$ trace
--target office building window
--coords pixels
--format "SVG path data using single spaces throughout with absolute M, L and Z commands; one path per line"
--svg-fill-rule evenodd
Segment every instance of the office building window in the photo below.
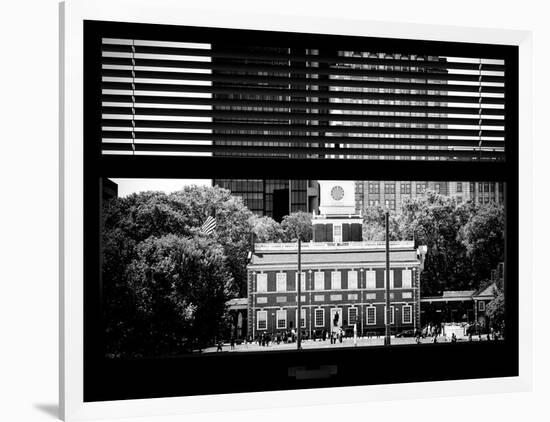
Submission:
M 366 324 L 369 325 L 375 325 L 376 323 L 376 309 L 374 306 L 370 306 L 366 308 Z
M 385 183 L 385 187 L 384 185 L 385 190 L 385 194 L 395 194 L 395 183 Z
M 348 300 L 358 300 L 358 294 L 354 293 L 355 294 L 348 294 Z
M 479 301 L 478 304 L 478 310 L 481 311 L 485 311 L 485 302 L 483 301 Z
M 409 183 L 401 183 L 401 194 L 411 194 L 411 184 Z
M 458 193 L 462 193 L 462 182 L 457 182 L 456 187 L 456 192 Z
M 324 295 L 315 295 L 314 297 L 314 301 L 317 302 L 323 302 L 324 300 Z
M 376 298 L 376 293 L 366 293 L 366 299 L 369 300 L 375 300 Z
M 408 269 L 404 269 L 403 271 L 402 269 L 402 287 L 405 288 L 411 288 L 412 286 L 412 270 Z
M 394 199 L 386 199 L 385 202 L 385 207 L 391 209 L 391 210 L 395 210 L 395 206 L 396 202 Z
M 439 194 L 441 191 L 441 185 L 438 183 L 436 183 L 434 187 L 436 193 Z
M 323 290 L 325 289 L 324 282 L 324 272 L 320 271 L 321 272 L 315 272 L 315 290 Z
M 379 194 L 380 192 L 380 187 L 379 183 L 369 183 L 368 188 L 369 195 L 370 194 Z
M 380 202 L 379 200 L 369 200 L 369 206 L 371 207 L 375 206 L 379 206 Z
M 348 271 L 348 289 L 357 289 L 358 287 L 358 272 L 356 271 L 350 270 L 352 271 Z
M 266 330 L 267 328 L 267 311 L 257 311 L 257 329 L 260 330 Z
M 402 299 L 412 299 L 412 292 L 402 292 Z
M 318 327 L 323 327 L 324 325 L 324 310 L 322 309 L 315 309 L 315 326 Z
M 357 308 L 353 307 L 349 307 L 351 308 L 348 308 L 348 324 L 351 325 L 355 324 L 357 321 L 357 315 L 358 311 Z
M 258 305 L 259 304 L 263 304 L 267 303 L 267 297 L 257 297 L 256 301 Z
M 333 271 L 331 274 L 331 289 L 336 290 L 342 289 L 341 288 L 341 275 L 340 271 Z
M 412 323 L 412 306 L 410 305 L 404 305 L 402 308 L 402 323 L 404 324 L 408 324 Z
M 286 273 L 282 272 L 284 273 L 277 273 L 276 276 L 276 291 L 279 292 L 283 292 L 287 291 L 287 282 Z
M 277 328 L 278 329 L 286 329 L 287 325 L 287 311 L 285 310 L 277 310 L 276 314 Z
M 256 291 L 259 292 L 267 292 L 267 273 L 258 273 L 257 276 L 257 286 Z
M 287 297 L 285 296 L 280 296 L 276 297 L 276 302 L 279 303 L 286 303 L 287 301 Z
M 421 194 L 425 192 L 427 187 L 426 183 L 416 183 L 416 192 L 417 194 Z

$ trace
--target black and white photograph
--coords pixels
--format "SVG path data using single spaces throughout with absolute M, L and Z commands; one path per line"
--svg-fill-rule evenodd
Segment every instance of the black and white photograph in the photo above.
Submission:
M 512 376 L 517 372 L 517 202 L 517 59 L 511 46 L 277 31 L 91 21 L 84 25 L 84 299 L 85 401 L 226 393 Z M 386 362 L 385 371 L 369 369 L 365 361 Z M 192 377 L 196 383 L 180 383 L 180 377 Z
M 153 357 L 198 353 L 243 352 L 456 342 L 500 341 L 504 334 L 504 183 L 470 182 L 261 180 L 173 180 L 105 179 L 103 215 L 103 283 L 108 357 Z

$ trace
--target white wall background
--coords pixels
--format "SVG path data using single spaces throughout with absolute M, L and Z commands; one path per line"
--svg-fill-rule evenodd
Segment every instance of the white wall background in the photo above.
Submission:
M 38 421 L 55 419 L 58 390 L 58 269 L 58 14 L 57 0 L 26 0 L 3 3 L 0 15 L 1 71 L 0 180 L 0 421 Z M 548 192 L 550 146 L 545 125 L 549 118 L 549 107 L 545 97 L 550 98 L 550 35 L 549 12 L 544 1 L 466 0 L 447 2 L 440 0 L 408 0 L 378 2 L 343 0 L 326 2 L 318 0 L 274 0 L 267 2 L 236 0 L 230 2 L 202 0 L 194 3 L 204 9 L 228 8 L 234 12 L 270 12 L 340 18 L 457 25 L 529 30 L 534 31 L 534 104 L 535 134 L 534 175 L 535 179 L 534 234 L 535 297 L 534 392 L 529 393 L 315 407 L 186 416 L 186 420 L 265 421 L 304 419 L 328 421 L 377 419 L 417 421 L 548 420 L 547 401 L 550 391 L 548 312 L 546 302 L 550 296 L 548 273 L 545 269 L 548 259 L 550 235 L 548 225 L 549 206 Z M 183 418 L 141 419 L 169 421 Z

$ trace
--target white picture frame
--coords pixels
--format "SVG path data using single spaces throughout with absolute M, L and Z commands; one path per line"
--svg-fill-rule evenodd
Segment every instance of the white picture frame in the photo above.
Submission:
M 61 229 L 60 240 L 60 416 L 68 421 L 109 418 L 181 414 L 209 411 L 223 411 L 277 407 L 321 405 L 328 402 L 343 403 L 406 398 L 421 398 L 468 394 L 528 391 L 532 386 L 531 267 L 531 158 L 532 140 L 531 117 L 531 54 L 532 44 L 530 32 L 521 31 L 452 27 L 446 26 L 331 19 L 284 15 L 231 13 L 227 11 L 195 10 L 187 8 L 181 1 L 163 0 L 152 1 L 142 0 L 68 0 L 60 5 L 61 43 L 60 59 L 62 124 L 60 130 L 61 155 L 60 170 Z M 83 38 L 83 20 L 96 20 L 270 30 L 448 41 L 515 45 L 519 47 L 519 154 L 520 158 L 519 213 L 519 261 L 521 276 L 519 287 L 519 377 L 352 387 L 293 391 L 283 391 L 86 403 L 83 399 Z

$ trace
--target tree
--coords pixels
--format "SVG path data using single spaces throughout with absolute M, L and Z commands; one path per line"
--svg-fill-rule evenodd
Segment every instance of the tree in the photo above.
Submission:
M 261 243 L 276 242 L 282 242 L 282 239 L 286 236 L 280 224 L 273 219 L 266 216 L 260 217 L 253 215 L 249 221 L 252 227 L 253 232 L 255 236 L 256 241 Z
M 313 230 L 311 214 L 300 211 L 299 212 L 295 212 L 285 216 L 284 217 L 281 224 L 281 228 L 284 234 L 283 239 L 287 242 L 293 241 L 299 238 L 304 242 L 309 242 L 313 236 Z
M 468 258 L 471 262 L 471 276 L 476 279 L 481 280 L 486 280 L 490 278 L 490 273 L 504 258 L 504 243 L 505 221 L 504 208 L 496 204 L 487 204 L 472 207 L 473 211 L 469 219 L 460 230 L 459 237 L 466 249 Z
M 381 206 L 372 206 L 364 209 L 362 213 L 363 219 L 363 240 L 370 241 L 384 241 L 386 236 L 385 219 L 386 210 Z M 399 215 L 392 211 L 389 216 L 389 229 L 390 241 L 401 240 L 401 236 L 399 224 Z
M 144 192 L 114 199 L 105 205 L 103 212 L 104 234 L 108 234 L 115 230 L 120 230 L 120 234 L 129 240 L 132 240 L 134 245 L 152 236 L 160 237 L 169 234 L 173 234 L 186 237 L 192 237 L 198 234 L 203 223 L 210 216 L 215 217 L 217 225 L 215 232 L 211 235 L 223 248 L 227 258 L 226 263 L 233 277 L 233 283 L 231 290 L 235 296 L 246 294 L 246 271 L 247 255 L 251 247 L 251 238 L 252 228 L 249 221 L 253 214 L 244 205 L 241 198 L 232 196 L 230 191 L 218 187 L 198 186 L 191 185 L 169 195 L 159 192 Z
M 126 281 L 134 296 L 136 313 L 139 319 L 135 335 L 139 335 L 142 354 L 155 356 L 181 351 L 187 342 L 196 339 L 202 344 L 215 336 L 229 296 L 231 277 L 224 264 L 223 249 L 211 239 L 207 239 L 203 237 L 185 238 L 170 234 L 162 237 L 150 237 L 137 246 L 137 256 L 128 267 Z M 133 349 L 126 352 L 131 354 L 137 351 Z
M 486 309 L 486 315 L 490 318 L 491 324 L 495 329 L 502 329 L 504 324 L 505 318 L 505 299 L 503 290 L 495 289 L 494 296 L 493 300 L 487 304 Z
M 208 327 L 216 327 L 216 318 L 221 319 L 220 312 L 206 313 L 207 307 L 198 306 L 197 300 L 201 300 L 213 309 L 218 309 L 217 305 L 221 297 L 214 292 L 212 297 L 203 291 L 202 297 L 193 289 L 194 298 L 185 296 L 185 302 L 171 290 L 165 290 L 170 286 L 166 274 L 177 278 L 175 272 L 166 272 L 167 267 L 157 268 L 160 264 L 153 260 L 154 256 L 162 256 L 165 264 L 177 262 L 169 248 L 183 252 L 193 252 L 193 248 L 204 251 L 209 248 L 215 248 L 221 259 L 215 259 L 206 273 L 227 272 L 228 276 L 224 300 L 243 294 L 246 290 L 246 274 L 247 254 L 251 247 L 252 226 L 249 221 L 253 214 L 243 205 L 242 199 L 233 197 L 229 191 L 215 187 L 188 186 L 178 192 L 168 195 L 161 192 L 144 192 L 114 199 L 105 203 L 103 209 L 102 250 L 103 254 L 102 269 L 106 342 L 111 354 L 137 353 L 150 354 L 154 351 L 168 351 L 171 346 L 181 346 L 181 340 L 174 340 L 179 336 L 204 338 L 212 333 Z M 215 231 L 208 235 L 202 234 L 200 228 L 208 216 L 214 216 L 217 224 Z M 166 336 L 161 338 L 152 334 L 152 326 L 157 333 L 171 319 L 177 319 L 180 325 L 166 327 Z M 153 276 L 152 280 L 138 277 L 140 271 Z M 151 302 L 144 300 L 147 295 L 151 296 Z M 209 290 L 212 286 L 206 282 L 204 286 Z M 193 244 L 179 244 L 185 241 Z
M 449 197 L 437 194 L 433 192 L 427 192 L 426 195 L 405 201 L 399 223 L 402 238 L 415 239 L 416 245 L 427 245 L 427 253 L 425 259 L 424 270 L 421 274 L 421 295 L 438 295 L 444 290 L 461 290 L 471 287 L 472 281 L 465 248 L 458 235 L 460 229 L 469 215 L 469 205 L 457 207 L 455 200 Z

